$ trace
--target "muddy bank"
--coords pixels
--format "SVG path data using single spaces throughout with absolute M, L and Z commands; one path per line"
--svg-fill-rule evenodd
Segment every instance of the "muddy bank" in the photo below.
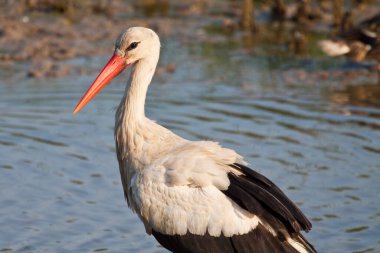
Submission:
M 109 54 L 113 48 L 114 39 L 124 29 L 131 26 L 147 26 L 157 31 L 162 38 L 173 36 L 182 41 L 216 42 L 232 36 L 245 41 L 244 46 L 244 53 L 250 54 L 257 43 L 270 43 L 275 44 L 296 55 L 308 55 L 313 45 L 308 37 L 309 32 L 318 32 L 327 35 L 334 31 L 339 24 L 339 18 L 345 10 L 352 9 L 354 20 L 360 20 L 369 15 L 378 11 L 379 1 L 368 1 L 356 6 L 337 6 L 330 1 L 290 1 L 285 6 L 282 0 L 269 3 L 256 3 L 252 5 L 246 5 L 247 1 L 190 0 L 178 2 L 169 0 L 147 0 L 137 3 L 133 1 L 81 1 L 25 0 L 23 1 L 5 1 L 0 4 L 1 12 L 6 14 L 0 17 L 0 65 L 7 66 L 21 63 L 26 65 L 26 76 L 37 78 L 48 77 L 58 77 L 73 74 L 85 74 L 92 70 L 85 66 L 77 66 L 67 61 L 80 57 L 91 57 Z M 158 72 L 170 72 L 175 71 L 175 65 L 170 65 L 158 70 Z M 268 30 L 269 23 L 280 30 Z M 247 15 L 247 8 L 251 8 L 252 15 Z M 252 22 L 244 20 L 248 17 Z
M 77 57 L 92 57 L 110 53 L 113 49 L 114 40 L 121 31 L 131 26 L 144 26 L 151 27 L 159 32 L 161 36 L 169 36 L 175 32 L 175 27 L 185 27 L 172 18 L 162 17 L 145 18 L 142 14 L 138 15 L 134 13 L 141 13 L 139 5 L 134 5 L 128 2 L 120 1 L 98 1 L 83 1 L 83 4 L 77 4 L 72 1 L 57 1 L 50 1 L 33 0 L 16 3 L 10 2 L 1 4 L 2 13 L 8 13 L 0 17 L 0 65 L 7 66 L 23 62 L 27 67 L 27 77 L 57 77 L 69 74 L 80 74 L 87 73 L 88 69 L 83 66 L 75 66 L 64 62 Z M 173 71 L 173 66 L 168 66 L 169 71 Z

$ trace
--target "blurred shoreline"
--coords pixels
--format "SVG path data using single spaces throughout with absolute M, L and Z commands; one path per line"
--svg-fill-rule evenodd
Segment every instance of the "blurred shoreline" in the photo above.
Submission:
M 218 33 L 226 34 L 245 41 L 245 53 L 250 54 L 257 41 L 270 39 L 270 43 L 277 43 L 287 51 L 291 51 L 295 56 L 308 54 L 310 50 L 310 43 L 307 34 L 311 32 L 318 32 L 326 37 L 339 27 L 339 15 L 342 16 L 344 11 L 349 9 L 353 12 L 354 21 L 357 22 L 379 11 L 379 1 L 363 1 L 354 8 L 340 1 L 255 1 L 253 6 L 246 6 L 247 1 L 187 0 L 180 3 L 170 0 L 145 0 L 138 3 L 134 1 L 81 1 L 65 0 L 61 1 L 45 0 L 31 0 L 17 1 L 7 0 L 0 4 L 1 12 L 5 14 L 0 17 L 0 66 L 7 67 L 20 63 L 25 65 L 26 76 L 35 78 L 54 77 L 60 77 L 68 75 L 82 75 L 91 72 L 91 68 L 84 66 L 76 66 L 66 61 L 80 57 L 95 57 L 109 54 L 113 49 L 113 43 L 118 34 L 125 29 L 132 26 L 144 26 L 152 28 L 163 38 L 169 38 L 174 35 L 178 40 L 198 42 L 217 40 L 221 38 Z M 253 8 L 248 13 L 255 14 L 246 16 L 247 8 Z M 176 66 L 170 66 L 168 71 L 173 71 Z M 336 2 L 341 2 L 341 6 L 336 6 Z

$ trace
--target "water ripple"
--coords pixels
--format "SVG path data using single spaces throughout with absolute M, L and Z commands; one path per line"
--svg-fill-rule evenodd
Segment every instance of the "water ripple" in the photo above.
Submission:
M 378 193 L 380 174 L 380 109 L 373 106 L 341 105 L 331 101 L 329 97 L 314 91 L 316 87 L 306 86 L 300 91 L 293 87 L 291 95 L 283 90 L 290 87 L 271 87 L 272 81 L 264 80 L 247 87 L 233 86 L 227 78 L 223 84 L 205 80 L 177 84 L 168 82 L 163 85 L 152 84 L 147 103 L 146 115 L 180 135 L 193 140 L 214 140 L 229 148 L 234 149 L 258 170 L 270 178 L 298 203 L 302 203 L 302 209 L 313 222 L 313 231 L 307 235 L 320 252 L 377 252 L 380 248 L 378 237 L 380 214 Z M 71 110 L 94 77 L 77 77 L 72 79 L 35 81 L 27 79 L 17 85 L 0 85 L 0 216 L 0 226 L 4 232 L 0 239 L 1 251 L 89 252 L 165 252 L 152 237 L 146 236 L 143 226 L 125 204 L 115 153 L 113 134 L 114 111 L 124 91 L 124 78 L 117 79 L 78 115 L 72 117 Z M 173 80 L 181 80 L 188 71 L 179 67 L 173 75 Z M 250 94 L 250 88 L 256 91 L 255 95 Z

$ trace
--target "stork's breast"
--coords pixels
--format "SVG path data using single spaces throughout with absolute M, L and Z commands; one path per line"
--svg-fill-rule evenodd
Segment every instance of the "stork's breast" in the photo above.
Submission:
M 138 203 L 138 211 L 145 224 L 149 224 L 151 228 L 161 233 L 172 235 L 183 235 L 188 232 L 198 235 L 203 235 L 207 232 L 213 236 L 218 236 L 222 234 L 226 236 L 231 236 L 237 234 L 243 234 L 247 233 L 256 227 L 259 221 L 258 217 L 244 210 L 234 203 L 214 186 L 201 187 L 197 188 L 185 186 L 169 186 L 165 184 L 150 181 L 146 183 L 138 185 L 136 189 L 136 195 Z

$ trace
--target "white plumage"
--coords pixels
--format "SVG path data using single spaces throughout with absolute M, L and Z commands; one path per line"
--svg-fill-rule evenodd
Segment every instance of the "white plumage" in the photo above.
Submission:
M 116 112 L 115 125 L 115 137 L 120 170 L 125 196 L 129 205 L 138 215 L 143 222 L 148 234 L 153 234 L 163 246 L 175 252 L 249 252 L 256 247 L 259 252 L 309 252 L 316 252 L 299 233 L 300 229 L 308 230 L 311 226 L 303 215 L 285 195 L 271 182 L 261 175 L 247 171 L 242 157 L 233 150 L 221 147 L 218 143 L 206 141 L 191 142 L 180 137 L 145 117 L 144 110 L 145 97 L 159 58 L 160 44 L 158 37 L 151 29 L 135 27 L 127 30 L 117 40 L 114 55 L 75 109 L 75 114 L 119 72 L 131 64 L 135 64 L 123 98 Z M 240 239 L 258 232 L 247 241 L 248 246 L 240 245 Z M 268 246 L 263 245 L 264 240 L 255 239 L 259 235 L 268 237 Z M 246 191 L 242 184 L 248 184 L 248 188 L 258 189 L 257 194 L 254 190 Z M 267 210 L 265 199 L 269 201 L 267 205 L 273 208 L 264 214 L 261 210 Z M 252 203 L 245 203 L 245 198 L 252 199 Z M 228 246 L 219 246 L 219 244 L 228 242 Z M 294 216 L 290 210 L 295 210 Z
M 318 42 L 318 44 L 322 51 L 328 55 L 334 57 L 346 54 L 350 52 L 350 47 L 345 43 L 341 41 L 326 40 L 322 40 Z

